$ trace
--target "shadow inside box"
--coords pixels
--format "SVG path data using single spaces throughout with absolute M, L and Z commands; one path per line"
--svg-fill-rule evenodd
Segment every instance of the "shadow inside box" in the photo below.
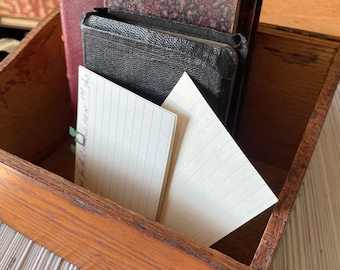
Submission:
M 0 61 L 1 61 L 10 53 L 15 50 L 15 48 L 19 45 L 20 41 L 24 38 L 27 33 L 27 30 L 18 29 L 10 28 L 6 28 L 0 27 Z

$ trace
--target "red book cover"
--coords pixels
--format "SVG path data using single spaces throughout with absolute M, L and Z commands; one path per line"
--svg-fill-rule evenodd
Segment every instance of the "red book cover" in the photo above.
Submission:
M 69 82 L 71 101 L 74 112 L 76 112 L 77 97 L 78 89 L 78 66 L 83 64 L 82 40 L 81 37 L 80 24 L 83 13 L 91 11 L 95 7 L 103 7 L 103 0 L 60 0 L 60 8 L 61 20 L 63 35 L 62 37 L 64 42 L 65 53 L 67 70 L 67 75 Z

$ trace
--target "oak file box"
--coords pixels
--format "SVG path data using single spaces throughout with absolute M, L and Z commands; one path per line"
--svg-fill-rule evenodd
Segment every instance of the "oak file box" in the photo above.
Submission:
M 69 261 L 84 269 L 96 266 L 109 269 L 128 268 L 229 269 L 269 269 L 272 260 L 291 211 L 311 155 L 339 78 L 339 43 L 288 33 L 260 26 L 256 39 L 248 86 L 243 99 L 237 128 L 236 139 L 271 187 L 279 196 L 279 203 L 210 248 L 203 247 L 180 235 L 75 185 L 66 179 L 71 179 L 73 175 L 73 157 L 69 150 L 68 127 L 71 123 L 72 113 L 70 109 L 59 14 L 58 9 L 28 35 L 17 50 L 0 64 L 0 149 L 0 220 Z

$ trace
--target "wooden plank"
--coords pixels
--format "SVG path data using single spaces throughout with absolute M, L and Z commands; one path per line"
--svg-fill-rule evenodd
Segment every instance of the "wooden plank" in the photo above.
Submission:
M 260 38 L 260 48 L 265 51 L 265 54 L 254 54 L 254 60 L 252 68 L 256 70 L 257 74 L 262 74 L 255 79 L 262 79 L 255 84 L 257 88 L 252 88 L 254 84 L 250 84 L 250 90 L 247 91 L 246 102 L 259 95 L 264 99 L 267 106 L 280 105 L 281 112 L 286 110 L 290 116 L 281 115 L 277 112 L 275 117 L 267 116 L 266 113 L 268 108 L 263 108 L 263 104 L 251 104 L 254 106 L 247 106 L 243 108 L 251 118 L 243 118 L 241 122 L 241 134 L 251 132 L 255 136 L 262 136 L 264 147 L 268 143 L 277 150 L 283 148 L 279 143 L 287 134 L 282 135 L 278 138 L 272 137 L 267 134 L 268 130 L 276 132 L 276 128 L 279 124 L 285 126 L 287 122 L 295 127 L 294 132 L 299 132 L 300 135 L 294 137 L 293 147 L 289 148 L 290 154 L 289 159 L 276 152 L 271 153 L 268 157 L 277 156 L 275 166 L 271 166 L 267 156 L 263 156 L 262 148 L 257 149 L 253 154 L 260 158 L 267 157 L 266 164 L 258 160 L 254 160 L 255 165 L 278 195 L 280 191 L 303 132 L 318 96 L 328 70 L 326 65 L 327 59 L 332 63 L 332 52 L 336 50 L 336 43 L 320 41 L 313 39 L 302 37 L 285 33 L 280 31 L 261 29 L 259 36 L 267 34 L 268 45 L 271 45 L 268 50 L 261 48 L 267 44 Z M 213 247 L 248 265 L 252 260 L 264 230 L 272 210 L 269 210 L 230 235 L 215 245 Z M 305 89 L 300 93 L 296 91 L 296 85 L 291 82 L 283 96 L 290 102 L 282 103 L 275 101 L 280 92 L 273 92 L 268 83 L 264 78 L 268 75 L 267 68 L 271 71 L 271 81 L 277 81 L 280 90 L 286 86 L 282 83 L 286 80 L 291 80 L 291 76 L 297 77 L 302 73 L 302 79 L 309 81 L 303 73 L 307 70 L 310 74 L 319 68 L 323 70 L 322 76 L 318 77 L 317 83 L 312 82 L 312 87 Z M 327 48 L 325 55 L 320 57 L 321 61 L 317 63 L 324 63 L 320 68 L 316 64 L 307 62 L 309 53 L 294 55 L 295 49 L 290 46 L 305 44 L 312 40 L 316 44 L 316 48 L 320 50 Z M 43 165 L 57 173 L 62 175 L 66 175 L 63 171 L 64 167 L 60 168 L 55 167 L 56 162 L 61 165 L 60 160 L 65 160 L 64 155 L 65 151 L 61 151 L 61 159 L 58 150 L 52 159 L 43 163 Z M 263 131 L 263 126 L 258 127 L 254 130 L 250 129 L 247 121 L 253 122 L 254 118 L 258 121 L 268 121 L 269 125 Z M 275 69 L 270 70 L 271 65 L 266 66 L 267 69 L 262 69 L 265 59 L 264 55 L 269 59 L 278 57 L 281 53 L 281 59 L 275 61 L 279 64 L 274 65 Z M 277 71 L 281 65 L 287 65 L 284 71 L 285 77 L 281 77 Z M 295 70 L 297 74 L 289 73 L 289 65 L 297 65 Z M 256 115 L 259 110 L 264 110 L 266 116 L 261 119 Z M 302 110 L 302 113 L 297 113 L 298 117 L 289 117 L 295 113 L 289 110 Z M 286 164 L 283 169 L 279 168 L 282 160 L 286 160 Z M 247 143 L 251 146 L 254 142 L 251 138 Z M 304 67 L 302 59 L 306 59 L 306 67 Z M 305 49 L 310 52 L 312 44 Z M 268 87 L 265 92 L 262 88 L 263 85 Z M 287 40 L 283 43 L 280 42 L 283 38 Z M 273 138 L 275 139 L 272 143 L 269 139 Z M 289 59 L 287 64 L 285 59 Z M 276 119 L 279 123 L 274 123 Z M 72 172 L 67 174 L 72 175 Z
M 65 60 L 63 46 L 61 39 L 61 31 L 59 14 L 56 10 L 42 23 L 28 34 L 21 43 L 18 49 L 9 55 L 5 60 L 0 63 L 0 148 L 4 149 L 19 156 L 31 161 L 38 161 L 52 150 L 68 132 L 68 127 L 72 118 L 69 102 L 68 82 L 66 76 Z
M 301 186 L 306 170 L 319 137 L 320 132 L 323 125 L 338 83 L 340 79 L 340 49 L 338 49 L 332 65 L 330 69 L 314 108 L 302 139 L 295 156 L 281 192 L 279 196 L 279 201 L 274 207 L 273 211 L 253 259 L 251 266 L 256 269 L 269 269 L 272 263 L 273 258 L 287 224 L 287 221 L 292 211 L 293 206 Z
M 340 155 L 340 143 L 339 139 L 340 121 L 340 84 L 339 84 L 323 127 L 318 141 L 307 170 L 293 210 L 273 263 L 272 270 L 289 269 L 307 269 L 311 270 L 326 269 L 338 269 L 340 266 L 340 237 L 339 233 L 340 221 L 340 202 L 339 198 L 340 188 L 339 181 L 340 169 L 339 165 Z
M 58 175 L 72 182 L 74 181 L 75 165 L 75 154 L 71 150 L 71 145 L 75 143 L 75 139 L 70 137 L 61 144 L 49 155 L 43 160 L 37 164 L 45 169 Z
M 12 155 L 0 149 L 0 220 L 26 236 L 70 262 L 83 269 L 92 269 L 98 267 L 105 269 L 129 269 L 133 268 L 154 269 L 250 269 L 245 266 L 215 250 L 204 247 L 166 228 L 160 224 L 145 218 L 73 184 L 62 178 Z
M 100 264 L 107 265 L 109 269 L 116 265 L 130 267 L 134 264 L 146 268 L 199 268 L 250 269 L 231 258 L 211 249 L 200 246 L 170 231 L 156 223 L 152 222 L 70 183 L 64 179 L 0 150 L 0 219 L 72 262 L 85 268 Z M 258 35 L 251 75 L 240 124 L 239 138 L 246 153 L 273 167 L 277 167 L 279 171 L 289 171 L 284 188 L 280 195 L 280 203 L 275 207 L 251 265 L 256 269 L 268 269 L 283 231 L 297 193 L 327 109 L 332 96 L 332 84 L 329 78 L 320 94 L 320 90 L 339 47 L 338 43 L 318 40 L 270 30 L 262 29 Z M 26 76 L 24 81 L 36 80 L 29 88 L 16 86 L 0 95 L 0 125 L 1 130 L 11 131 L 0 135 L 0 142 L 17 154 L 25 155 L 29 152 L 29 159 L 38 159 L 49 152 L 66 132 L 59 128 L 69 120 L 68 105 L 68 95 L 61 94 L 58 83 L 47 92 L 32 86 L 43 79 L 30 73 L 34 77 Z M 47 31 L 42 37 L 35 33 L 31 36 L 35 46 L 20 49 L 17 56 L 25 49 L 23 64 L 31 58 L 32 48 L 41 48 L 51 32 Z M 5 69 L 0 69 L 0 82 L 20 76 L 10 64 L 16 57 L 12 56 L 7 60 Z M 33 100 L 42 93 L 44 106 L 36 108 Z M 65 120 L 54 122 L 55 127 L 49 122 L 41 119 L 50 119 L 51 115 L 45 116 L 45 112 L 52 113 L 53 117 Z M 64 76 L 58 78 L 60 70 L 56 70 L 56 79 L 49 75 L 48 82 L 64 80 Z M 331 68 L 329 77 L 340 73 L 339 66 Z M 292 169 L 288 170 L 297 148 L 298 152 L 294 160 Z M 59 105 L 54 105 L 49 96 L 49 92 Z M 307 130 L 299 147 L 299 142 L 307 125 Z M 46 134 L 40 134 L 47 128 L 52 129 Z M 32 97 L 27 100 L 27 88 Z M 313 110 L 312 119 L 308 121 Z M 49 54 L 45 51 L 43 57 Z M 316 101 L 318 105 L 313 109 Z M 16 67 L 20 66 L 18 61 Z
M 254 47 L 254 56 L 251 63 L 248 84 L 245 94 L 240 116 L 237 134 L 237 140 L 248 156 L 283 170 L 288 171 L 312 111 L 335 55 L 339 47 L 339 43 L 284 32 L 279 30 L 260 27 Z
M 290 0 L 286 1 L 272 0 L 263 0 L 262 9 L 260 18 L 260 22 L 275 25 L 304 30 L 317 33 L 324 34 L 339 40 L 340 38 L 340 1 L 336 0 L 308 0 L 300 1 Z

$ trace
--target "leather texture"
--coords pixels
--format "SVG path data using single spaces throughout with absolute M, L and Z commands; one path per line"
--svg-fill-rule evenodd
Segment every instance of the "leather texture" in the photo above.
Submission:
M 221 121 L 225 122 L 239 62 L 239 55 L 242 63 L 247 50 L 246 43 L 240 35 L 231 35 L 219 32 L 214 30 L 149 16 L 117 11 L 108 9 L 98 9 L 97 11 L 85 14 L 81 23 L 85 67 L 158 104 L 162 103 L 185 71 L 189 74 Z M 194 41 L 189 38 L 179 37 L 178 34 L 223 43 L 223 46 Z M 160 31 L 173 32 L 168 34 Z

